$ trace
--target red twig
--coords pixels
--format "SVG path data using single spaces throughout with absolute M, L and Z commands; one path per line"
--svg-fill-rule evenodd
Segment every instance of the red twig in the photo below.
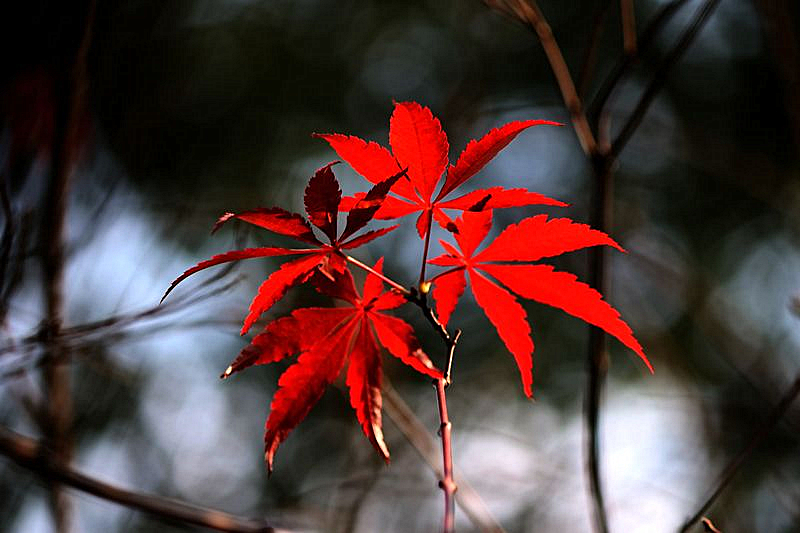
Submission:
M 349 255 L 345 255 L 346 260 L 356 266 L 378 277 L 393 288 L 397 290 L 407 297 L 411 296 L 411 291 L 407 288 L 403 286 L 355 258 Z
M 444 493 L 445 511 L 443 529 L 444 533 L 451 533 L 454 531 L 455 519 L 455 494 L 457 487 L 453 477 L 453 468 L 451 438 L 451 431 L 452 425 L 449 419 L 447 408 L 445 389 L 447 385 L 447 379 L 443 377 L 433 381 L 436 388 L 440 423 L 440 435 L 442 444 L 443 466 L 443 476 L 439 483 Z

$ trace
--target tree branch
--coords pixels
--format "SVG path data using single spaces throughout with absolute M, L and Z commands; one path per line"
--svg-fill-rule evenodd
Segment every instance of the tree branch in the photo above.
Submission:
M 534 0 L 506 0 L 507 5 L 503 5 L 501 0 L 484 0 L 487 5 L 507 15 L 512 14 L 525 23 L 536 33 L 551 67 L 566 107 L 570 115 L 572 124 L 584 153 L 591 156 L 596 150 L 596 142 L 586 117 L 572 78 L 561 51 L 543 14 Z
M 623 49 L 625 55 L 632 55 L 636 54 L 637 46 L 637 41 L 635 19 L 635 13 L 633 0 L 620 0 L 621 15 L 623 39 Z
M 698 10 L 692 22 L 684 31 L 678 42 L 660 64 L 653 78 L 641 97 L 633 111 L 628 118 L 610 149 L 609 155 L 613 160 L 617 157 L 641 122 L 654 98 L 663 86 L 670 71 L 686 51 L 721 0 L 707 0 Z
M 596 58 L 599 41 L 606 20 L 611 8 L 614 4 L 614 0 L 605 0 L 597 9 L 589 36 L 589 40 L 584 53 L 584 58 L 577 79 L 577 88 L 579 97 L 583 100 L 589 88 L 591 75 L 596 62 Z
M 437 477 L 441 479 L 443 475 L 437 454 L 437 444 L 423 423 L 418 419 L 410 408 L 391 385 L 384 377 L 383 388 L 384 408 L 387 414 Z M 458 487 L 455 497 L 456 503 L 475 526 L 484 533 L 506 533 L 501 526 L 492 515 L 483 500 L 474 488 L 454 469 L 454 480 Z
M 643 51 L 649 48 L 658 32 L 688 0 L 674 0 L 661 9 L 657 15 L 647 24 L 638 39 L 636 54 L 623 54 L 611 72 L 604 81 L 596 96 L 588 106 L 587 113 L 592 123 L 596 123 L 607 101 L 622 79 L 639 60 Z
M 705 513 L 712 505 L 729 484 L 745 462 L 765 439 L 778 423 L 791 405 L 800 394 L 800 375 L 798 375 L 791 387 L 786 391 L 777 404 L 770 412 L 762 426 L 742 452 L 733 459 L 723 471 L 713 489 L 707 498 L 694 514 L 681 526 L 680 533 L 687 533 L 692 526 L 703 518 Z
M 103 482 L 80 473 L 64 463 L 49 450 L 44 448 L 39 442 L 11 431 L 0 426 L 0 452 L 21 466 L 36 473 L 50 481 L 55 481 L 93 495 L 105 500 L 113 502 L 163 518 L 200 526 L 220 531 L 248 533 L 260 532 L 265 533 L 278 531 L 264 522 L 240 518 L 220 511 L 196 506 L 179 501 L 131 491 Z
M 608 355 L 606 351 L 606 338 L 604 332 L 599 328 L 592 326 L 589 330 L 589 338 L 587 364 L 588 370 L 585 401 L 585 456 L 589 487 L 590 502 L 594 518 L 594 530 L 603 533 L 608 533 L 608 523 L 603 494 L 600 462 L 599 415 L 603 387 L 608 366 Z M 613 196 L 612 192 L 613 180 L 610 160 L 604 156 L 598 155 L 591 160 L 595 179 L 591 205 L 590 224 L 594 229 L 610 234 Z M 589 285 L 604 294 L 607 287 L 605 247 L 592 247 L 589 252 Z

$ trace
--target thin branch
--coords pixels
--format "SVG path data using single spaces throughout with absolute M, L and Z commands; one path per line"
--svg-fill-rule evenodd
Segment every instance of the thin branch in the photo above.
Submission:
M 200 526 L 220 531 L 249 533 L 254 532 L 277 532 L 265 522 L 240 518 L 221 511 L 200 507 L 179 501 L 127 490 L 98 480 L 81 473 L 65 464 L 51 451 L 46 449 L 37 441 L 0 427 L 0 452 L 21 466 L 38 474 L 49 481 L 55 481 L 106 500 L 113 502 L 163 518 Z
M 217 287 L 211 286 L 227 275 L 233 268 L 226 268 L 211 278 L 203 282 L 199 288 L 212 287 L 206 291 L 197 291 L 180 295 L 165 304 L 158 305 L 139 311 L 111 316 L 101 320 L 68 327 L 62 327 L 59 332 L 58 340 L 63 343 L 69 343 L 71 348 L 80 347 L 80 343 L 93 336 L 97 337 L 110 336 L 129 326 L 141 326 L 142 321 L 153 320 L 179 312 L 228 290 L 238 282 L 240 278 L 235 278 Z M 19 339 L 13 339 L 5 346 L 0 347 L 0 356 L 29 349 L 42 341 L 43 331 L 38 331 Z
M 637 48 L 637 42 L 634 5 L 633 0 L 620 0 L 621 20 L 622 24 L 623 42 L 623 50 L 625 55 L 632 55 L 636 54 Z
M 54 113 L 54 123 L 49 181 L 43 204 L 41 235 L 41 246 L 46 317 L 43 329 L 46 353 L 44 372 L 46 395 L 43 411 L 46 415 L 45 436 L 54 453 L 54 459 L 65 465 L 71 461 L 73 446 L 71 433 L 72 419 L 72 403 L 69 367 L 69 353 L 59 340 L 64 318 L 63 288 L 65 264 L 64 235 L 69 183 L 78 158 L 80 123 L 86 112 L 86 100 L 88 92 L 88 57 L 95 14 L 95 0 L 89 0 L 82 37 L 69 71 L 57 73 L 55 90 L 58 95 Z M 52 483 L 50 492 L 56 532 L 65 533 L 70 530 L 71 514 L 71 503 L 58 483 Z
M 437 444 L 424 424 L 419 420 L 411 409 L 392 386 L 388 379 L 384 378 L 382 391 L 384 402 L 383 406 L 387 415 L 391 418 L 409 442 L 438 478 L 443 477 L 437 450 Z M 454 479 L 458 489 L 455 497 L 457 505 L 469 519 L 476 528 L 485 533 L 505 533 L 502 527 L 492 515 L 483 500 L 474 488 L 454 468 Z
M 440 422 L 439 432 L 442 444 L 443 468 L 443 474 L 439 484 L 444 494 L 445 508 L 443 529 L 444 533 L 453 533 L 455 524 L 455 493 L 458 488 L 454 480 L 453 471 L 451 436 L 452 425 L 449 419 L 447 408 L 445 389 L 447 385 L 447 381 L 444 377 L 435 380 L 434 384 L 437 394 L 437 399 Z
M 573 126 L 584 153 L 591 155 L 596 151 L 596 142 L 586 117 L 572 78 L 561 51 L 543 14 L 534 0 L 507 0 L 507 6 L 503 6 L 499 0 L 486 0 L 487 5 L 508 15 L 512 14 L 527 24 L 537 35 L 551 67 L 566 107 L 569 112 Z
M 611 9 L 614 4 L 614 0 L 605 0 L 598 8 L 595 14 L 589 39 L 584 55 L 582 65 L 577 78 L 577 88 L 579 96 L 583 99 L 588 91 L 592 71 L 595 65 L 599 42 L 605 22 Z
M 733 479 L 743 465 L 779 422 L 800 393 L 800 375 L 798 375 L 791 387 L 785 392 L 776 406 L 771 410 L 764 423 L 745 448 L 728 465 L 723 471 L 710 494 L 699 508 L 683 525 L 679 531 L 685 533 L 696 523 L 702 519 L 707 511 Z
M 643 93 L 639 101 L 623 126 L 616 139 L 612 144 L 609 155 L 612 159 L 616 158 L 629 140 L 642 120 L 654 98 L 664 85 L 670 71 L 686 51 L 718 5 L 721 0 L 707 0 L 698 10 L 691 24 L 685 29 L 678 42 L 660 64 L 652 80 Z
M 349 255 L 345 255 L 345 259 L 349 262 L 371 274 L 373 274 L 408 298 L 411 294 L 411 291 L 393 280 L 357 259 Z
M 628 55 L 624 54 L 606 78 L 594 99 L 588 106 L 587 113 L 592 123 L 596 122 L 612 93 L 618 86 L 620 81 L 640 59 L 642 52 L 649 48 L 659 31 L 688 0 L 674 0 L 662 8 L 659 12 L 646 26 L 639 37 L 636 54 Z
M 5 224 L 0 242 L 0 291 L 6 286 L 6 274 L 8 270 L 13 239 L 15 231 L 15 223 L 13 211 L 11 205 L 8 188 L 8 181 L 4 172 L 0 177 L 0 206 L 2 210 Z M 1 314 L 5 315 L 4 310 Z

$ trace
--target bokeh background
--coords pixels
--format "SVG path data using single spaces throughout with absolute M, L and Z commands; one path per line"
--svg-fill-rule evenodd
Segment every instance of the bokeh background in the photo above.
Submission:
M 175 275 L 209 255 L 242 246 L 286 243 L 277 236 L 233 225 L 210 237 L 209 228 L 222 212 L 275 205 L 301 212 L 303 188 L 312 172 L 336 156 L 313 132 L 343 132 L 386 143 L 393 100 L 418 100 L 442 119 L 455 158 L 468 141 L 510 120 L 537 118 L 570 122 L 540 43 L 530 29 L 476 1 L 136 0 L 96 4 L 85 61 L 83 111 L 73 115 L 69 151 L 79 160 L 68 183 L 65 225 L 63 343 L 69 353 L 74 467 L 101 480 L 305 531 L 436 531 L 443 511 L 436 476 L 390 416 L 383 417 L 393 463 L 385 466 L 361 433 L 340 381 L 282 445 L 270 480 L 262 456 L 263 425 L 283 364 L 255 368 L 224 382 L 217 377 L 246 342 L 237 333 L 251 295 L 278 261 L 253 259 L 215 277 L 214 271 L 183 283 L 160 310 L 151 311 Z M 795 297 L 800 293 L 800 88 L 799 5 L 789 0 L 724 0 L 676 66 L 615 165 L 612 234 L 630 253 L 610 255 L 608 299 L 631 325 L 657 370 L 651 377 L 632 353 L 610 340 L 611 363 L 601 416 L 601 460 L 611 531 L 672 532 L 699 506 L 728 462 L 746 446 L 800 371 L 800 325 Z M 526 304 L 536 342 L 533 403 L 524 398 L 514 362 L 473 300 L 466 299 L 450 323 L 464 329 L 449 390 L 456 467 L 507 532 L 591 531 L 582 449 L 588 330 L 583 323 L 551 308 Z M 0 10 L 2 105 L 0 169 L 9 206 L 3 221 L 9 244 L 1 290 L 0 423 L 36 439 L 42 436 L 45 299 L 42 244 L 51 230 L 45 197 L 54 174 L 51 160 L 78 49 L 85 34 L 89 2 L 6 2 Z M 707 514 L 723 532 L 800 532 L 800 409 L 791 407 Z M 496 214 L 497 227 L 541 211 L 589 222 L 592 174 L 571 126 L 529 129 L 471 182 L 471 186 L 522 186 L 571 203 L 567 209 L 510 209 Z M 606 13 L 589 74 L 580 88 L 589 102 L 622 53 L 620 14 L 615 1 L 540 2 L 574 76 L 578 79 L 598 13 Z M 47 481 L 6 459 L 0 459 L 0 531 L 54 531 Z M 608 102 L 608 126 L 616 132 L 700 4 L 686 1 Z M 71 490 L 73 531 L 197 531 Z M 359 252 L 365 262 L 384 256 L 391 276 L 410 284 L 418 271 L 421 244 L 409 224 Z M 386 377 L 432 438 L 438 423 L 434 393 L 428 381 L 386 359 Z M 412 308 L 400 313 L 414 324 L 433 359 L 442 362 L 440 342 Z M 297 288 L 268 314 L 274 318 L 320 297 Z M 587 280 L 587 253 L 578 251 L 553 262 Z M 636 22 L 641 29 L 666 1 L 635 1 Z M 346 192 L 364 190 L 364 181 L 343 164 L 335 168 Z M 459 509 L 458 530 L 476 530 Z

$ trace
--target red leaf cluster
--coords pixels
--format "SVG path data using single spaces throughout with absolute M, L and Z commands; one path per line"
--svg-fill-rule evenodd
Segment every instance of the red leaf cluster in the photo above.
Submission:
M 361 201 L 355 204 L 348 215 L 344 231 L 337 238 L 337 223 L 341 192 L 339 184 L 332 171 L 333 162 L 317 170 L 306 188 L 304 198 L 308 221 L 299 214 L 289 212 L 278 207 L 260 208 L 239 213 L 227 213 L 218 219 L 212 231 L 214 232 L 231 219 L 238 219 L 274 232 L 310 244 L 315 247 L 299 249 L 268 247 L 231 251 L 217 255 L 190 268 L 173 281 L 161 301 L 182 281 L 191 275 L 215 265 L 249 258 L 293 255 L 302 257 L 285 263 L 263 282 L 251 303 L 241 331 L 243 336 L 258 318 L 284 296 L 289 289 L 308 280 L 316 270 L 329 277 L 344 273 L 346 266 L 342 251 L 361 246 L 397 228 L 397 226 L 368 231 L 357 237 L 349 238 L 369 222 L 390 188 L 406 171 L 401 171 L 391 174 L 372 188 Z M 317 238 L 312 229 L 309 221 L 323 232 L 330 243 L 325 244 Z
M 349 359 L 346 382 L 350 392 L 350 401 L 365 434 L 385 460 L 389 461 L 389 451 L 383 439 L 381 416 L 381 390 L 382 368 L 379 343 L 391 354 L 421 373 L 436 378 L 442 376 L 421 348 L 410 326 L 402 320 L 384 313 L 405 303 L 405 298 L 393 291 L 383 292 L 383 283 L 375 274 L 369 274 L 365 282 L 362 296 L 358 294 L 349 271 L 345 270 L 329 278 L 316 273 L 311 281 L 320 292 L 344 301 L 348 306 L 329 308 L 301 308 L 268 324 L 239 355 L 223 374 L 225 378 L 251 365 L 272 363 L 299 353 L 298 360 L 283 373 L 279 381 L 279 388 L 273 398 L 265 435 L 265 458 L 271 472 L 275 451 L 289 433 L 308 413 L 321 397 L 326 387 L 335 380 Z M 380 259 L 373 269 L 380 272 L 384 260 Z
M 605 245 L 624 251 L 619 245 L 604 233 L 565 218 L 548 219 L 546 215 L 538 215 L 509 226 L 480 252 L 475 250 L 487 236 L 492 224 L 492 211 L 465 213 L 455 221 L 458 248 L 447 242 L 440 241 L 447 253 L 428 262 L 450 268 L 435 277 L 433 295 L 441 323 L 446 325 L 466 286 L 466 274 L 470 279 L 473 295 L 516 360 L 526 395 L 532 396 L 532 355 L 534 348 L 526 313 L 513 294 L 558 308 L 604 330 L 635 352 L 652 371 L 652 367 L 628 325 L 622 321 L 618 312 L 602 299 L 602 295 L 570 274 L 556 271 L 552 266 L 527 263 L 592 246 Z
M 526 395 L 531 396 L 533 343 L 526 314 L 516 296 L 553 306 L 598 327 L 620 340 L 653 369 L 628 326 L 598 292 L 577 280 L 575 276 L 534 262 L 591 246 L 621 247 L 605 234 L 565 218 L 548 219 L 545 215 L 532 216 L 509 226 L 480 251 L 476 252 L 490 231 L 493 208 L 538 205 L 565 206 L 562 202 L 522 189 L 486 188 L 449 199 L 453 192 L 475 175 L 522 131 L 536 125 L 557 123 L 535 120 L 513 122 L 492 130 L 479 140 L 470 141 L 453 166 L 448 161 L 449 142 L 440 124 L 429 109 L 412 102 L 396 103 L 390 123 L 390 151 L 373 142 L 338 134 L 318 135 L 374 186 L 369 191 L 344 199 L 330 163 L 316 171 L 303 195 L 307 217 L 275 207 L 225 214 L 215 224 L 214 231 L 234 218 L 310 245 L 304 248 L 264 247 L 230 251 L 213 257 L 187 270 L 172 283 L 164 297 L 190 275 L 218 264 L 257 257 L 294 256 L 261 284 L 244 321 L 242 335 L 292 287 L 309 281 L 319 292 L 346 303 L 343 307 L 303 308 L 268 323 L 224 372 L 223 378 L 252 365 L 272 363 L 296 355 L 298 360 L 282 374 L 266 425 L 265 456 L 270 472 L 277 447 L 320 399 L 325 390 L 347 366 L 346 379 L 351 404 L 364 433 L 385 460 L 390 456 L 383 438 L 381 416 L 381 347 L 425 376 L 443 377 L 421 348 L 410 325 L 384 312 L 404 304 L 410 292 L 383 291 L 384 281 L 401 291 L 402 286 L 382 275 L 382 258 L 373 269 L 345 253 L 389 232 L 397 226 L 358 233 L 373 219 L 396 219 L 419 211 L 416 227 L 427 248 L 433 219 L 455 236 L 456 245 L 440 240 L 446 253 L 428 262 L 447 269 L 422 286 L 432 286 L 440 322 L 446 326 L 469 280 L 474 297 L 517 362 Z M 360 296 L 346 261 L 370 271 Z M 343 230 L 339 230 L 338 212 L 348 212 Z M 454 221 L 443 210 L 463 211 Z
M 417 229 L 422 239 L 430 229 L 431 219 L 435 220 L 444 228 L 454 230 L 453 220 L 442 210 L 449 209 L 464 211 L 536 205 L 566 206 L 564 203 L 524 189 L 508 189 L 497 187 L 478 190 L 447 200 L 451 193 L 475 175 L 519 134 L 528 128 L 539 125 L 561 125 L 555 122 L 540 120 L 516 121 L 492 130 L 480 139 L 469 142 L 454 165 L 448 165 L 449 143 L 439 121 L 428 108 L 413 102 L 396 103 L 390 122 L 389 142 L 392 152 L 374 142 L 367 142 L 357 137 L 338 134 L 314 134 L 328 142 L 340 157 L 351 165 L 355 171 L 372 183 L 378 183 L 384 176 L 394 173 L 400 168 L 408 168 L 408 180 L 399 180 L 390 190 L 395 196 L 387 196 L 382 206 L 375 215 L 377 219 L 395 219 L 418 212 Z M 343 199 L 341 209 L 348 210 L 360 200 L 363 194 Z M 441 189 L 434 195 L 441 182 Z

